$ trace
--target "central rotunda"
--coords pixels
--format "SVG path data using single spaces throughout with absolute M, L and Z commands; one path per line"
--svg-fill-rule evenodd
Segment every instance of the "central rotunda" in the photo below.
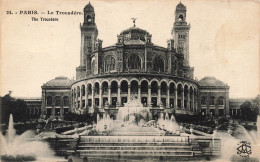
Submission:
M 189 34 L 190 26 L 186 21 L 186 7 L 181 2 L 176 6 L 175 15 L 175 20 L 172 31 L 172 37 L 174 38 L 167 41 L 167 48 L 161 47 L 153 43 L 152 36 L 148 31 L 138 28 L 135 24 L 131 27 L 123 31 L 118 35 L 116 44 L 108 47 L 102 47 L 102 40 L 97 39 L 98 33 L 98 29 L 95 20 L 95 14 L 93 6 L 89 3 L 84 9 L 84 23 L 80 25 L 81 33 L 81 44 L 80 65 L 76 69 L 76 79 L 72 84 L 71 88 L 72 108 L 75 111 L 85 111 L 91 113 L 95 110 L 99 112 L 106 112 L 109 114 L 117 113 L 119 107 L 123 107 L 130 98 L 134 97 L 140 101 L 145 107 L 149 107 L 152 113 L 166 112 L 180 114 L 195 114 L 198 110 L 198 92 L 199 86 L 198 81 L 194 80 L 194 68 L 189 66 Z

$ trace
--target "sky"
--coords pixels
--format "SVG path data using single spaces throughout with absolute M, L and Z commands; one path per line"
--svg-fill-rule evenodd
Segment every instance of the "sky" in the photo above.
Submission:
M 83 15 L 38 15 L 18 14 L 22 11 L 36 11 L 40 12 L 55 11 L 67 12 L 72 11 L 82 12 L 84 8 L 89 2 L 85 0 L 25 0 L 21 1 L 15 0 L 0 0 L 1 12 L 0 71 L 0 96 L 5 95 L 11 90 L 14 97 L 41 97 L 41 86 L 48 81 L 58 76 L 66 76 L 69 78 L 75 78 L 75 69 L 80 63 L 80 25 L 83 21 Z M 230 98 L 248 98 L 255 97 L 259 92 L 259 70 L 260 8 L 259 1 L 249 0 L 192 0 L 183 0 L 182 2 L 187 8 L 187 22 L 191 24 L 190 35 L 190 65 L 195 68 L 194 75 L 198 80 L 206 76 L 213 76 L 222 81 L 230 86 Z M 131 18 L 138 18 L 136 22 L 136 26 L 146 30 L 152 34 L 152 43 L 165 47 L 168 39 L 172 38 L 171 33 L 174 21 L 174 14 L 176 6 L 180 1 L 168 0 L 120 0 L 95 0 L 90 3 L 94 6 L 96 17 L 95 18 L 99 33 L 98 38 L 103 40 L 103 47 L 115 44 L 117 39 L 117 34 L 133 25 Z M 32 21 L 32 17 L 58 18 L 60 21 Z M 10 15 L 5 11 L 10 11 L 15 14 Z

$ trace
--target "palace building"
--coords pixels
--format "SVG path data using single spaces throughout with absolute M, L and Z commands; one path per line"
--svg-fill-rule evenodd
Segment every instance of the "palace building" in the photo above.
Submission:
M 159 46 L 153 43 L 152 36 L 148 31 L 138 28 L 135 24 L 131 27 L 121 32 L 117 35 L 117 41 L 114 45 L 107 47 L 102 47 L 102 40 L 98 40 L 98 28 L 95 19 L 95 13 L 94 8 L 90 3 L 85 6 L 84 11 L 84 22 L 80 25 L 81 35 L 81 44 L 80 63 L 76 70 L 76 80 L 72 81 L 67 78 L 61 77 L 56 78 L 48 82 L 42 86 L 42 113 L 46 113 L 50 115 L 62 115 L 68 111 L 93 113 L 95 110 L 101 113 L 104 112 L 111 114 L 117 113 L 118 108 L 123 106 L 130 98 L 134 97 L 140 101 L 145 107 L 149 107 L 152 113 L 165 112 L 179 114 L 196 114 L 200 113 L 204 115 L 229 116 L 229 87 L 222 82 L 212 77 L 206 77 L 199 81 L 194 79 L 194 68 L 189 65 L 189 36 L 190 26 L 186 21 L 186 7 L 181 2 L 176 6 L 175 15 L 175 19 L 172 30 L 172 39 L 167 41 L 167 48 Z

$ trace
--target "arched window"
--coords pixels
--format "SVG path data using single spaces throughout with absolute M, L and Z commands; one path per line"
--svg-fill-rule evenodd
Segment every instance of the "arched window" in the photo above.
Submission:
M 216 97 L 212 96 L 210 98 L 210 105 L 215 105 L 215 98 Z
M 82 93 L 81 91 L 83 97 L 84 95 L 85 97 L 85 85 L 82 85 L 81 88 Z
M 92 24 L 92 19 L 90 15 L 87 15 L 87 19 L 85 20 L 87 20 L 87 24 Z
M 69 106 L 69 98 L 70 97 L 66 96 L 62 98 L 64 99 L 63 100 L 64 106 Z
M 137 94 L 138 92 L 138 82 L 136 80 L 132 80 L 134 81 L 131 81 L 130 85 L 131 83 L 131 93 L 133 94 Z
M 103 82 L 102 85 L 102 92 L 103 94 L 107 94 L 108 92 L 108 83 L 107 82 Z
M 179 16 L 179 21 L 182 21 L 183 19 L 183 15 L 181 13 Z
M 201 105 L 206 105 L 206 97 L 204 95 L 201 99 Z
M 52 98 L 53 97 L 49 96 L 47 98 L 47 106 L 52 106 Z
M 218 105 L 224 105 L 224 97 L 219 97 L 218 100 Z
M 131 69 L 141 69 L 141 60 L 139 56 L 135 54 L 132 54 L 128 59 L 128 68 Z
M 156 71 L 162 71 L 163 73 L 164 69 L 164 61 L 162 57 L 158 56 L 154 58 L 153 65 L 153 70 Z
M 166 82 L 162 82 L 161 85 L 161 93 L 162 95 L 166 95 L 167 91 L 167 86 Z
M 177 89 L 177 94 L 178 96 L 182 95 L 183 91 L 183 86 L 180 84 L 178 84 Z
M 90 84 L 88 84 L 87 89 L 87 94 L 90 95 L 92 94 L 92 85 Z
M 57 96 L 55 98 L 55 106 L 60 106 L 60 98 L 61 97 Z
M 100 91 L 99 85 L 100 84 L 96 82 L 94 85 L 94 91 L 95 95 L 98 95 Z
M 125 80 L 124 79 L 121 83 L 121 92 L 124 93 L 128 93 L 128 82 Z
M 158 83 L 155 81 L 154 80 L 151 84 L 151 93 L 154 94 L 158 94 Z
M 141 93 L 148 93 L 148 82 L 144 80 L 144 81 L 141 82 Z
M 175 87 L 174 83 L 170 83 L 169 89 L 171 97 L 172 96 L 173 96 L 175 91 Z
M 77 94 L 78 96 L 76 97 L 80 97 L 80 88 L 81 87 L 77 86 Z
M 115 58 L 113 56 L 110 56 L 106 57 L 104 65 L 104 71 L 108 71 L 115 70 Z
M 118 83 L 116 81 L 112 81 L 111 86 L 111 93 L 113 94 L 117 94 L 118 92 Z

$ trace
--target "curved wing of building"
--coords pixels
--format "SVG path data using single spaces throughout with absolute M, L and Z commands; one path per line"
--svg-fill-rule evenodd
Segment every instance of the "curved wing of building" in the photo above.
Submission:
M 102 112 L 106 111 L 109 113 L 117 113 L 118 108 L 123 106 L 130 98 L 135 97 L 145 106 L 150 108 L 152 113 L 163 112 L 185 114 L 195 114 L 200 112 L 200 96 L 199 94 L 200 84 L 193 78 L 194 68 L 189 66 L 189 34 L 190 26 L 186 21 L 186 7 L 181 2 L 176 6 L 175 15 L 175 19 L 172 30 L 172 39 L 167 41 L 167 48 L 161 47 L 153 43 L 152 36 L 148 31 L 138 28 L 135 24 L 131 27 L 121 32 L 117 35 L 117 41 L 114 45 L 107 47 L 102 47 L 102 40 L 97 39 L 98 35 L 98 28 L 95 22 L 95 13 L 94 8 L 89 2 L 84 9 L 84 22 L 80 25 L 81 35 L 81 44 L 80 63 L 76 70 L 76 80 L 71 83 L 71 92 L 69 96 L 71 110 L 77 112 L 87 112 L 91 113 L 95 110 Z M 42 111 L 46 113 L 46 103 L 44 100 Z M 205 115 L 212 111 L 206 107 Z M 53 114 L 56 110 L 48 110 Z M 45 85 L 52 84 L 51 80 Z

